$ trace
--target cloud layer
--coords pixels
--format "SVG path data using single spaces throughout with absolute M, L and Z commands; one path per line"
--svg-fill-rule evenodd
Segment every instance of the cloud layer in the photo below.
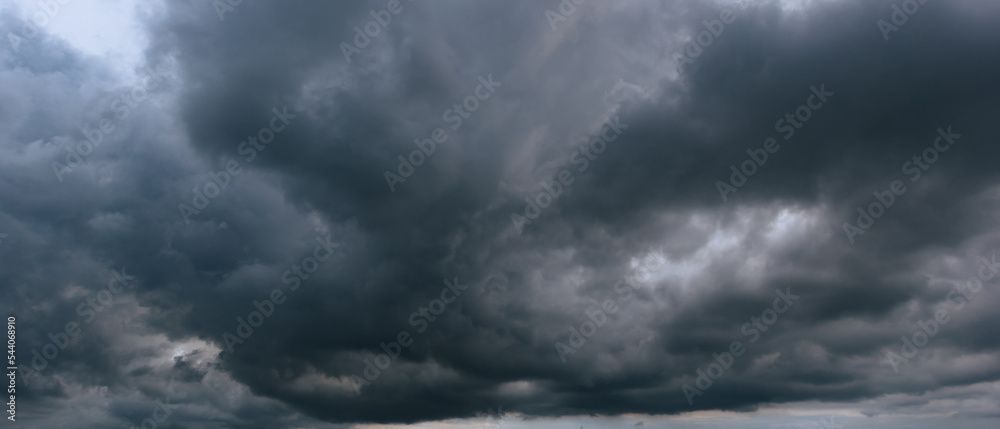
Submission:
M 0 52 L 0 122 L 0 248 L 3 310 L 17 318 L 20 417 L 28 427 L 141 425 L 161 400 L 177 405 L 161 427 L 344 427 L 356 423 L 408 423 L 470 418 L 497 404 L 528 419 L 682 413 L 701 410 L 746 411 L 805 403 L 852 403 L 873 425 L 948 415 L 963 427 L 994 427 L 999 416 L 1000 342 L 990 329 L 999 323 L 995 257 L 1000 246 L 997 106 L 1000 32 L 992 21 L 1000 5 L 986 1 L 871 2 L 862 0 L 723 2 L 396 2 L 201 2 L 169 1 L 135 18 L 147 40 L 141 60 L 122 75 L 119 64 L 83 51 L 43 26 L 30 38 L 23 32 L 36 9 L 0 9 L 0 20 L 19 40 Z M 49 343 L 59 348 L 54 359 L 43 355 Z

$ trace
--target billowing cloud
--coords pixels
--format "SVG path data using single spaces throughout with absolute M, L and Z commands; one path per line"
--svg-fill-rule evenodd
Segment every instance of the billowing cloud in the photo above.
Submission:
M 992 1 L 816 1 L 460 2 L 200 2 L 186 0 L 140 5 L 124 2 L 25 3 L 0 10 L 0 21 L 8 31 L 0 58 L 0 122 L 0 277 L 4 312 L 16 318 L 19 418 L 28 427 L 140 427 L 146 419 L 162 427 L 346 427 L 357 424 L 497 424 L 482 413 L 501 405 L 517 427 L 687 425 L 695 418 L 725 424 L 821 424 L 812 414 L 838 415 L 847 425 L 995 427 L 999 415 L 1000 341 L 989 329 L 997 323 L 998 231 L 997 106 L 1000 32 L 989 18 L 1000 11 Z M 130 34 L 114 41 L 93 34 Z

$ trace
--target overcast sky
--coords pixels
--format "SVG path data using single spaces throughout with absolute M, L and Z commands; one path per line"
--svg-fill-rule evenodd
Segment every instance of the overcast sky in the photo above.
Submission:
M 16 419 L 3 427 L 42 428 L 570 428 L 995 428 L 1000 426 L 1000 263 L 1000 125 L 999 3 L 991 0 L 538 0 L 526 1 L 0 0 L 0 306 L 16 339 Z

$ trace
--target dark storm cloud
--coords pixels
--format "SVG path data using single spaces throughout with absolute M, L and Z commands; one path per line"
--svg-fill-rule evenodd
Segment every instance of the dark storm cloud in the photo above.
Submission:
M 29 404 L 84 408 L 94 403 L 86 388 L 119 398 L 89 425 L 139 423 L 158 399 L 183 404 L 165 425 L 279 427 L 366 422 L 410 422 L 470 416 L 495 405 L 530 416 L 637 413 L 672 414 L 698 409 L 752 410 L 767 402 L 879 400 L 871 414 L 920 411 L 935 398 L 996 398 L 979 384 L 1000 379 L 998 340 L 988 329 L 997 322 L 995 280 L 960 310 L 947 294 L 997 250 L 996 106 L 999 32 L 987 19 L 998 7 L 987 1 L 927 2 L 886 42 L 875 22 L 891 17 L 890 1 L 756 2 L 737 15 L 694 61 L 678 69 L 674 59 L 725 6 L 708 2 L 586 2 L 552 28 L 545 14 L 560 2 L 405 2 L 371 42 L 346 60 L 342 50 L 389 2 L 243 2 L 222 20 L 205 2 L 173 1 L 144 23 L 151 39 L 144 58 L 150 66 L 169 66 L 174 80 L 141 106 L 62 184 L 49 168 L 59 150 L 27 142 L 53 137 L 57 147 L 80 140 L 78 126 L 100 117 L 77 93 L 81 87 L 98 111 L 130 85 L 112 82 L 103 67 L 40 35 L 36 55 L 5 53 L 2 91 L 12 99 L 48 98 L 5 115 L 2 208 L 5 308 L 23 319 L 22 357 L 47 343 L 46 335 L 79 318 L 75 306 L 107 285 L 111 270 L 125 266 L 137 280 L 34 380 L 22 399 Z M 897 374 L 885 356 L 941 308 L 953 317 Z M 896 179 L 908 186 L 870 229 L 850 243 L 842 228 Z M 588 320 L 586 311 L 610 298 L 620 309 L 563 363 L 555 346 Z M 736 339 L 747 349 L 691 406 L 682 391 Z M 449 136 L 393 193 L 384 177 L 438 127 Z M 224 338 L 278 287 L 287 299 L 231 353 Z M 781 145 L 737 191 L 721 198 L 717 187 L 771 136 Z M 234 159 L 243 169 L 188 224 L 178 211 Z M 933 144 L 939 126 L 962 135 L 915 183 L 901 166 Z M 519 233 L 510 219 L 566 170 L 574 179 Z M 404 330 L 414 341 L 357 395 L 352 381 Z M 292 292 L 282 278 L 313 255 L 317 237 L 328 237 L 341 246 Z M 743 327 L 772 307 L 778 289 L 800 297 L 755 342 Z M 275 108 L 295 115 L 252 161 L 238 148 L 270 123 Z M 455 278 L 468 288 L 419 332 L 412 320 Z M 454 129 L 444 115 L 475 92 L 486 75 L 502 84 Z M 833 93 L 787 140 L 775 124 L 809 101 L 816 87 Z M 614 285 L 651 258 L 664 263 L 626 299 Z M 589 143 L 616 117 L 624 127 L 600 154 Z M 996 418 L 996 411 L 956 408 L 967 419 Z

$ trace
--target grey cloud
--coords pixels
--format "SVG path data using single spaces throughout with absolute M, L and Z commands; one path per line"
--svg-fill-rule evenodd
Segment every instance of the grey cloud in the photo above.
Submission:
M 49 165 L 81 137 L 78 127 L 107 116 L 107 101 L 129 89 L 103 62 L 44 32 L 16 52 L 0 52 L 2 95 L 24 107 L 3 109 L 0 223 L 4 310 L 19 317 L 21 364 L 77 315 L 78 302 L 106 286 L 111 270 L 124 266 L 137 280 L 35 379 L 20 397 L 29 428 L 69 424 L 52 410 L 93 408 L 80 425 L 137 424 L 164 397 L 181 405 L 165 427 L 341 427 L 361 423 L 409 423 L 471 417 L 498 404 L 529 419 L 646 414 L 670 416 L 694 410 L 756 411 L 762 406 L 797 406 L 805 401 L 851 403 L 873 419 L 947 412 L 976 428 L 995 425 L 997 392 L 987 387 L 1000 379 L 994 308 L 999 301 L 994 280 L 959 310 L 948 291 L 976 273 L 978 260 L 1000 249 L 996 228 L 996 87 L 998 30 L 985 19 L 998 7 L 987 1 L 927 2 L 886 42 L 875 23 L 890 16 L 892 1 L 753 2 L 694 61 L 678 68 L 674 58 L 726 5 L 705 1 L 585 2 L 553 31 L 545 15 L 560 2 L 402 2 L 402 9 L 348 63 L 341 48 L 389 2 L 243 2 L 221 20 L 209 3 L 174 1 L 140 22 L 150 41 L 136 75 L 147 66 L 168 68 L 173 81 L 153 93 L 62 183 Z M 897 375 L 885 355 L 940 308 L 953 317 Z M 554 345 L 588 320 L 586 312 L 610 298 L 620 309 L 563 363 Z M 234 352 L 225 352 L 224 337 L 277 287 L 288 297 Z M 842 229 L 896 179 L 908 188 L 852 245 Z M 383 176 L 440 127 L 449 137 L 392 193 Z M 187 224 L 177 210 L 232 159 L 243 169 Z M 682 390 L 738 339 L 748 350 L 690 405 Z M 963 136 L 914 182 L 901 166 L 933 143 L 938 127 L 950 127 Z M 414 339 L 358 396 L 349 382 L 403 330 Z M 716 187 L 771 136 L 780 146 L 737 191 L 722 199 Z M 342 246 L 293 292 L 283 277 L 313 254 L 315 237 L 330 234 Z M 444 279 L 458 278 L 470 287 L 418 333 L 411 316 L 440 295 Z M 564 171 L 574 180 L 519 233 L 510 220 Z M 503 84 L 455 129 L 442 115 L 474 91 L 487 74 Z M 751 343 L 741 327 L 772 306 L 778 288 L 802 297 Z M 775 123 L 807 102 L 815 85 L 835 93 L 787 140 Z M 296 116 L 252 161 L 238 148 L 285 107 Z M 650 256 L 665 263 L 626 298 L 614 286 Z M 628 126 L 598 154 L 582 150 L 614 117 Z M 4 25 L 17 27 L 17 13 L 3 11 Z

